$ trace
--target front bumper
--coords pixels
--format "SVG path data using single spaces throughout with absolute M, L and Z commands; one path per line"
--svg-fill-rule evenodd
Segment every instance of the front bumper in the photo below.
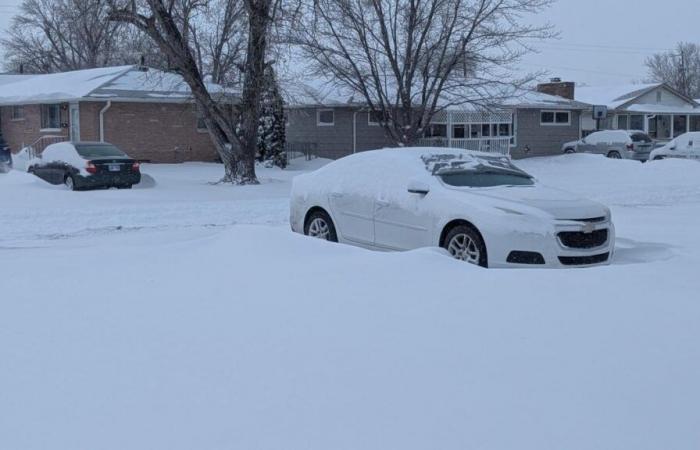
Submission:
M 520 230 L 514 233 L 511 231 L 510 236 L 495 236 L 487 237 L 487 247 L 489 263 L 489 267 L 512 268 L 576 268 L 597 266 L 610 264 L 614 256 L 615 240 L 615 230 L 614 225 L 609 219 L 597 223 L 570 221 L 556 221 L 543 232 Z M 589 233 L 599 230 L 607 230 L 607 238 L 602 244 L 583 248 L 573 248 L 564 244 L 558 234 L 562 232 Z M 532 258 L 530 262 L 539 261 L 535 264 L 523 264 L 514 262 L 513 252 L 541 255 L 543 262 L 538 258 Z

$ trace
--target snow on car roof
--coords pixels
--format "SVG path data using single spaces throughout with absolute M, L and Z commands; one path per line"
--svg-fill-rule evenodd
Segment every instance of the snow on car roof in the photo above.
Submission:
M 460 152 L 458 153 L 428 153 L 421 156 L 423 162 L 427 171 L 433 175 L 440 175 L 448 172 L 468 170 L 475 170 L 493 168 L 512 171 L 523 172 L 513 165 L 507 156 L 499 155 L 493 155 L 473 154 Z

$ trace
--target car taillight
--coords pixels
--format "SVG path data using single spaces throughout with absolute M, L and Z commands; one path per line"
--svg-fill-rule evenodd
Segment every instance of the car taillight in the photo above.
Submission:
M 138 162 L 134 162 L 132 165 L 132 171 L 139 171 L 140 168 L 140 164 Z
M 90 161 L 89 160 L 86 164 L 85 169 L 87 173 L 93 174 L 97 173 L 98 170 L 96 166 Z
M 634 150 L 634 144 L 627 144 L 627 149 L 631 151 Z

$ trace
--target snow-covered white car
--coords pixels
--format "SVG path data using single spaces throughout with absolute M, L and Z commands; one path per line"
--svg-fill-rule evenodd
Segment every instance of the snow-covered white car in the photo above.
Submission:
M 658 160 L 668 158 L 700 159 L 700 132 L 690 132 L 681 135 L 669 142 L 663 146 L 658 148 L 651 152 L 650 157 L 651 160 Z
M 540 185 L 534 178 L 515 166 L 508 157 L 444 148 L 411 148 L 407 149 L 387 149 L 360 153 L 335 161 L 316 171 L 296 177 L 293 182 L 290 204 L 290 222 L 293 231 L 322 239 L 381 250 L 406 250 L 432 246 L 442 246 L 455 258 L 486 267 L 554 267 L 589 266 L 610 263 L 614 249 L 615 231 L 608 207 L 566 192 Z

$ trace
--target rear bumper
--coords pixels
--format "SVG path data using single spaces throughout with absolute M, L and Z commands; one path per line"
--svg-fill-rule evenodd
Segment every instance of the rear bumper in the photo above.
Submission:
M 76 187 L 82 189 L 98 188 L 103 187 L 118 187 L 134 185 L 139 183 L 141 179 L 141 174 L 130 172 L 131 173 L 97 174 L 85 176 L 81 175 L 74 176 L 74 179 Z
M 629 159 L 644 162 L 649 160 L 650 154 L 651 152 L 626 151 L 625 154 L 626 154 L 626 158 Z

